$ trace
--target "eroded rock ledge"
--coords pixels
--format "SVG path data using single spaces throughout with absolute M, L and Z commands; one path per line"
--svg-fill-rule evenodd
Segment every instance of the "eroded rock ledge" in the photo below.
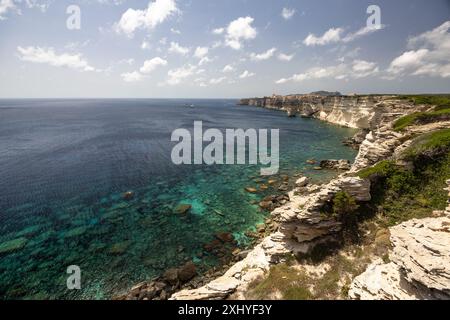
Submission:
M 353 299 L 373 300 L 386 299 L 392 300 L 403 299 L 450 299 L 450 201 L 445 211 L 440 213 L 443 217 L 410 220 L 394 227 L 390 228 L 392 248 L 390 255 L 391 262 L 383 264 L 381 260 L 376 261 L 368 267 L 364 273 L 354 279 L 349 292 L 349 297 Z M 450 198 L 450 180 L 447 180 L 448 188 Z

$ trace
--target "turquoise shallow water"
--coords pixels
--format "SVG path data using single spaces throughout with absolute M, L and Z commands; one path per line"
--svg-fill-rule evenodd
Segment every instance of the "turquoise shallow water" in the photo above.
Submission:
M 355 151 L 342 145 L 341 141 L 355 131 L 308 119 L 288 118 L 284 113 L 251 107 L 237 106 L 230 100 L 0 100 L 0 248 L 15 239 L 14 248 L 0 254 L 0 295 L 3 299 L 32 298 L 106 299 L 138 282 L 158 275 L 168 268 L 193 259 L 201 271 L 221 262 L 221 258 L 204 251 L 203 246 L 212 241 L 218 232 L 232 232 L 242 249 L 251 244 L 245 233 L 263 221 L 267 214 L 258 208 L 257 203 L 265 195 L 278 193 L 275 187 L 253 194 L 244 191 L 245 187 L 257 187 L 268 180 L 259 176 L 259 165 L 175 166 L 170 162 L 170 153 L 174 143 L 170 143 L 171 132 L 178 127 L 191 129 L 194 121 L 202 120 L 205 128 L 280 128 L 280 174 L 270 179 L 281 180 L 279 175 L 301 173 L 320 179 L 330 178 L 334 172 L 316 171 L 304 162 L 308 159 L 354 158 Z M 80 266 L 82 273 L 82 290 L 69 292 L 66 288 L 66 267 L 73 264 Z M 175 214 L 174 209 L 181 203 L 192 204 L 191 212 L 186 215 Z M 122 194 L 130 190 L 134 192 L 133 200 L 124 200 Z

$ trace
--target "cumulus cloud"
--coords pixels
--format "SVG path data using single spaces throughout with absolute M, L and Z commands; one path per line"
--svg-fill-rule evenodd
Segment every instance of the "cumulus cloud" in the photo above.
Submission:
M 9 11 L 18 10 L 13 0 L 0 0 L 0 20 L 2 20 L 6 19 L 5 14 L 9 12 Z
M 250 72 L 247 70 L 245 70 L 240 76 L 239 74 L 239 78 L 242 79 L 253 77 L 255 74 L 251 72 Z
M 46 64 L 57 67 L 65 67 L 76 70 L 84 72 L 95 71 L 99 71 L 88 64 L 89 63 L 84 59 L 80 53 L 71 54 L 67 53 L 57 54 L 53 48 L 44 48 L 31 46 L 27 47 L 23 47 L 19 46 L 17 49 L 19 53 L 19 58 L 24 61 L 35 63 Z
M 146 60 L 143 65 L 140 69 L 140 72 L 144 74 L 148 74 L 152 72 L 159 66 L 166 66 L 168 62 L 165 60 L 159 57 L 156 57 L 149 60 Z
M 252 53 L 250 55 L 250 59 L 253 61 L 261 61 L 270 59 L 273 56 L 277 49 L 276 48 L 272 48 L 260 54 Z
M 201 59 L 207 56 L 208 52 L 209 52 L 209 48 L 207 47 L 197 47 L 194 53 L 194 57 Z
M 174 53 L 179 54 L 184 56 L 190 52 L 190 49 L 186 47 L 184 47 L 180 45 L 176 42 L 171 42 L 169 50 L 170 53 Z
M 352 71 L 353 71 L 352 76 L 355 78 L 361 78 L 369 76 L 379 72 L 379 68 L 375 62 L 370 62 L 362 60 L 356 60 L 353 62 Z
M 167 83 L 170 85 L 175 85 L 179 84 L 185 79 L 193 75 L 197 74 L 197 67 L 189 64 L 179 68 L 170 70 L 168 72 L 168 78 Z
M 222 70 L 223 73 L 227 73 L 232 72 L 236 69 L 231 65 L 226 65 Z
M 228 26 L 226 30 L 225 41 L 225 45 L 233 49 L 237 50 L 241 49 L 243 41 L 254 39 L 256 37 L 257 33 L 256 29 L 252 25 L 254 19 L 248 16 L 246 17 L 241 17 L 231 22 Z
M 403 75 L 422 75 L 446 78 L 450 78 L 450 21 L 446 21 L 441 25 L 430 31 L 425 32 L 417 36 L 410 38 L 408 42 L 408 46 L 411 50 L 406 51 L 392 61 L 387 71 L 391 77 Z
M 288 62 L 292 60 L 294 56 L 294 54 L 288 55 L 289 54 L 280 53 L 277 58 L 281 61 L 285 61 Z
M 296 12 L 296 10 L 294 9 L 287 8 L 283 8 L 281 13 L 282 17 L 286 20 L 288 20 L 292 18 Z
M 115 28 L 118 33 L 123 33 L 130 37 L 133 36 L 135 31 L 139 29 L 147 29 L 151 30 L 171 16 L 179 12 L 175 0 L 156 0 L 153 2 L 149 2 L 148 7 L 142 10 L 129 8 L 122 16 L 118 23 L 116 23 Z
M 362 60 L 356 60 L 351 64 L 346 64 L 342 63 L 334 66 L 320 67 L 309 68 L 306 72 L 295 74 L 288 78 L 283 78 L 276 81 L 277 84 L 283 84 L 289 82 L 300 82 L 308 80 L 321 79 L 335 79 L 339 80 L 351 78 L 356 79 L 370 76 L 378 72 L 379 69 L 376 63 Z
M 325 44 L 333 43 L 337 42 L 341 40 L 341 35 L 344 30 L 341 28 L 332 28 L 327 31 L 321 36 L 317 36 L 313 34 L 309 34 L 305 39 L 303 42 L 306 46 L 327 45 Z

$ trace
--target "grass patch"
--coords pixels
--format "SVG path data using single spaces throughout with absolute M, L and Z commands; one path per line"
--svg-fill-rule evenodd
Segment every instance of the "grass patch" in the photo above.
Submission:
M 434 105 L 440 107 L 445 107 L 450 108 L 450 95 L 403 95 L 399 98 L 410 100 L 416 105 L 422 105 L 420 104 L 429 105 Z
M 415 139 L 413 143 L 405 152 L 406 157 L 413 160 L 417 157 L 421 155 L 431 155 L 432 153 L 441 154 L 447 152 L 450 148 L 450 129 L 441 130 L 423 135 Z
M 445 121 L 450 120 L 450 106 L 437 106 L 434 111 L 428 112 L 419 112 L 407 115 L 395 121 L 393 127 L 395 131 L 400 131 L 405 129 L 406 127 L 417 124 L 425 124 L 440 121 Z
M 252 298 L 260 300 L 271 299 L 275 294 L 280 293 L 283 299 L 290 300 L 309 300 L 313 298 L 313 296 L 309 290 L 307 285 L 305 285 L 308 279 L 305 274 L 292 268 L 286 264 L 279 264 L 271 267 L 267 276 L 262 280 L 257 280 L 249 285 L 249 294 Z

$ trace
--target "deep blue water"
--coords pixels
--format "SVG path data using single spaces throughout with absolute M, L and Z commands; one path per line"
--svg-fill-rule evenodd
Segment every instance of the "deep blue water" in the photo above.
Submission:
M 234 100 L 0 100 L 0 248 L 18 238 L 18 247 L 0 254 L 0 298 L 108 298 L 140 281 L 152 278 L 170 267 L 178 266 L 192 259 L 202 271 L 220 262 L 220 258 L 203 251 L 203 245 L 212 241 L 217 232 L 232 232 L 241 248 L 245 248 L 251 242 L 244 234 L 263 221 L 267 213 L 260 210 L 257 203 L 264 195 L 277 193 L 276 187 L 253 195 L 243 189 L 266 183 L 268 178 L 259 176 L 259 165 L 226 165 L 212 166 L 200 165 L 174 166 L 170 157 L 174 143 L 170 142 L 171 132 L 177 128 L 192 129 L 194 121 L 202 120 L 204 128 L 257 128 L 280 128 L 280 174 L 302 173 L 317 178 L 328 178 L 332 172 L 318 172 L 304 162 L 308 159 L 354 158 L 356 152 L 342 145 L 341 141 L 355 131 L 308 119 L 288 118 L 285 113 L 246 106 L 236 106 Z M 82 290 L 69 292 L 66 288 L 66 267 L 73 264 L 80 265 L 82 272 Z M 174 208 L 181 203 L 192 204 L 192 211 L 185 216 L 174 213 Z M 127 190 L 136 193 L 132 200 L 124 200 L 122 196 Z M 281 180 L 279 175 L 269 179 Z

